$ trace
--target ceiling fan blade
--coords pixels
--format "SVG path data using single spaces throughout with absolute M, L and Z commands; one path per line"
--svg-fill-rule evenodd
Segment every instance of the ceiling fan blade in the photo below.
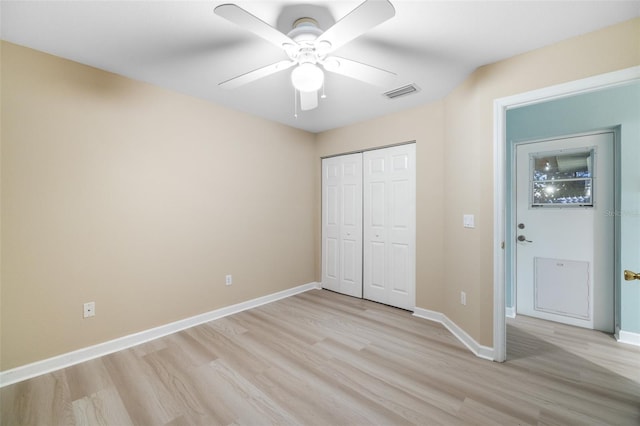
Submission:
M 224 4 L 217 6 L 213 11 L 220 16 L 259 36 L 282 49 L 287 44 L 297 44 L 290 38 L 260 19 L 245 10 L 234 4 Z
M 318 95 L 316 90 L 312 92 L 300 92 L 300 108 L 304 111 L 313 109 L 318 106 Z
M 395 15 L 395 9 L 391 3 L 387 0 L 366 0 L 327 30 L 315 41 L 317 45 L 324 44 L 321 42 L 327 42 L 331 45 L 329 52 L 333 51 L 362 34 L 368 30 L 386 21 Z
M 228 89 L 233 89 L 264 77 L 289 68 L 296 64 L 296 62 L 287 60 L 284 60 L 249 72 L 219 83 L 219 86 Z
M 398 74 L 369 65 L 355 61 L 339 57 L 332 56 L 323 61 L 323 65 L 326 70 L 332 72 L 352 78 L 357 79 L 376 86 L 383 87 L 387 87 L 394 84 Z

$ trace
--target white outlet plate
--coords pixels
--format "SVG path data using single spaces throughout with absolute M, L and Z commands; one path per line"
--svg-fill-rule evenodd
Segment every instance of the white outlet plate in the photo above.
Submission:
M 83 318 L 86 318 L 95 316 L 95 302 L 88 302 L 83 304 Z
M 460 296 L 460 302 L 462 305 L 466 305 L 466 293 L 463 291 L 461 291 Z
M 232 279 L 232 275 L 228 274 L 230 275 L 226 275 L 225 280 L 225 284 L 228 286 L 232 285 L 233 281 Z
M 464 214 L 463 217 L 463 227 L 468 228 L 475 228 L 475 219 L 473 214 Z

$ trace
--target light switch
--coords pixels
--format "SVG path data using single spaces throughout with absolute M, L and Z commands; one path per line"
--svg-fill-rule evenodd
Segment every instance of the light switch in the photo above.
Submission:
M 464 214 L 463 217 L 463 226 L 466 228 L 475 228 L 474 215 L 470 214 Z

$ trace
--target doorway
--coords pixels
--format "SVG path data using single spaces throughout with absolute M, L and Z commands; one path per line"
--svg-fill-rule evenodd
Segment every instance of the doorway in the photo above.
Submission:
M 495 156 L 494 179 L 494 288 L 493 359 L 499 362 L 506 361 L 506 313 L 510 303 L 515 303 L 515 295 L 512 291 L 514 266 L 512 253 L 517 235 L 512 233 L 516 226 L 508 202 L 508 195 L 512 191 L 510 178 L 512 171 L 512 140 L 543 139 L 559 135 L 606 128 L 615 129 L 617 137 L 615 155 L 616 166 L 615 187 L 620 195 L 611 214 L 614 218 L 615 228 L 615 259 L 614 263 L 615 285 L 615 337 L 620 342 L 640 345 L 640 316 L 637 312 L 637 305 L 640 301 L 640 290 L 636 284 L 624 282 L 623 269 L 640 269 L 640 245 L 636 237 L 640 231 L 636 212 L 640 211 L 640 201 L 635 184 L 640 176 L 640 171 L 636 166 L 640 153 L 640 123 L 637 118 L 640 111 L 640 67 L 630 68 L 503 98 L 494 101 L 494 152 Z M 514 125 L 513 117 L 508 118 L 512 113 L 521 114 L 521 124 L 531 133 L 527 136 L 513 137 L 508 136 Z
M 613 333 L 614 329 L 614 217 L 606 212 L 614 211 L 614 132 L 599 132 L 516 144 L 515 183 L 513 197 L 515 204 L 515 273 L 516 313 L 556 322 Z

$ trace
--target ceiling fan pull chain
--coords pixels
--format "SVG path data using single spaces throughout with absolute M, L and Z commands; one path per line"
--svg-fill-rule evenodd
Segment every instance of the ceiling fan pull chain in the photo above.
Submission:
M 298 119 L 297 108 L 297 89 L 294 88 L 293 92 L 294 94 L 294 118 Z

